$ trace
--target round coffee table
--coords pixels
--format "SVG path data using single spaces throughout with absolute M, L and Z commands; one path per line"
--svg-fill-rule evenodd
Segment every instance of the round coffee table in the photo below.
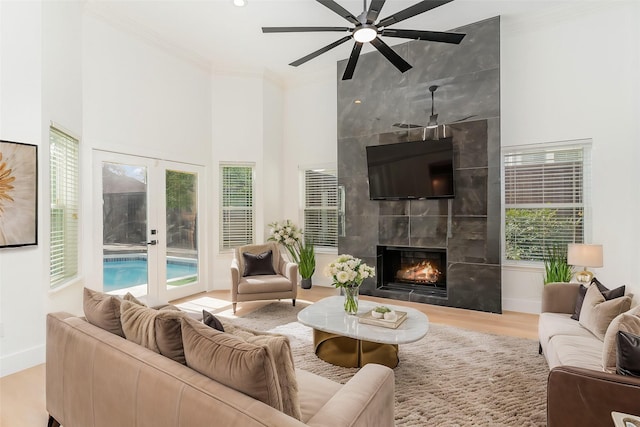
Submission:
M 398 350 L 398 345 L 418 341 L 426 335 L 429 325 L 428 317 L 423 313 L 412 308 L 359 300 L 358 315 L 347 315 L 343 310 L 344 296 L 332 296 L 321 300 L 307 307 L 299 312 L 298 317 L 299 322 L 313 329 L 315 352 L 319 358 L 335 365 L 346 367 L 361 367 L 368 363 L 378 363 L 394 368 L 399 363 Z M 407 313 L 407 319 L 395 329 L 360 323 L 357 317 L 365 315 L 378 305 L 384 305 L 396 311 L 403 311 Z

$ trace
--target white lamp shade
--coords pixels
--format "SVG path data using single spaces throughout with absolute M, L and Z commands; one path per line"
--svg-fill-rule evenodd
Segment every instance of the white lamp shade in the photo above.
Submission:
M 603 250 L 602 245 L 594 244 L 569 244 L 568 247 L 567 262 L 569 265 L 586 267 L 598 268 L 603 266 Z

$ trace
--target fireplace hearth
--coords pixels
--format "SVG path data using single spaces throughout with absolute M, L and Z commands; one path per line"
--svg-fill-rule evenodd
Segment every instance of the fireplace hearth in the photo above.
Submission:
M 377 266 L 378 272 L 377 289 L 389 290 L 447 298 L 446 272 L 447 268 L 446 249 L 438 248 L 401 247 L 395 246 L 377 246 Z

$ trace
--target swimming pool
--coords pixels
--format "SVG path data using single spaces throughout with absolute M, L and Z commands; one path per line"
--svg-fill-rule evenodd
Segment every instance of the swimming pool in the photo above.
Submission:
M 103 264 L 103 290 L 107 292 L 145 284 L 148 282 L 147 260 L 138 257 L 129 259 L 123 258 L 109 259 L 105 258 Z M 196 260 L 180 259 L 169 259 L 167 262 L 167 280 L 182 284 L 196 279 L 198 271 Z

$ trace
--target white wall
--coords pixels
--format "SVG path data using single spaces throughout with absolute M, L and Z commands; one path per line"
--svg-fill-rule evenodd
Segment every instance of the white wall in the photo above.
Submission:
M 541 16 L 519 17 L 515 19 L 502 18 L 501 114 L 503 146 L 589 138 L 593 139 L 592 162 L 592 212 L 593 224 L 590 243 L 601 243 L 604 247 L 604 268 L 594 270 L 598 278 L 610 288 L 626 284 L 630 293 L 640 294 L 639 254 L 637 242 L 640 235 L 636 219 L 640 203 L 640 193 L 637 189 L 640 133 L 638 129 L 639 107 L 639 43 L 640 2 L 601 2 L 571 2 Z M 504 267 L 503 272 L 503 309 L 508 310 L 539 311 L 542 288 L 542 270 Z
M 300 193 L 300 168 L 330 165 L 337 166 L 337 89 L 336 70 L 334 66 L 325 72 L 317 74 L 312 81 L 287 88 L 284 100 L 284 113 L 285 121 L 283 163 L 288 166 L 282 170 L 283 215 L 281 219 L 291 219 L 302 226 L 304 222 L 302 210 L 302 197 Z M 337 253 L 318 253 L 316 257 L 316 270 L 312 279 L 314 285 L 330 285 L 330 280 L 323 275 L 324 267 L 336 257 Z

